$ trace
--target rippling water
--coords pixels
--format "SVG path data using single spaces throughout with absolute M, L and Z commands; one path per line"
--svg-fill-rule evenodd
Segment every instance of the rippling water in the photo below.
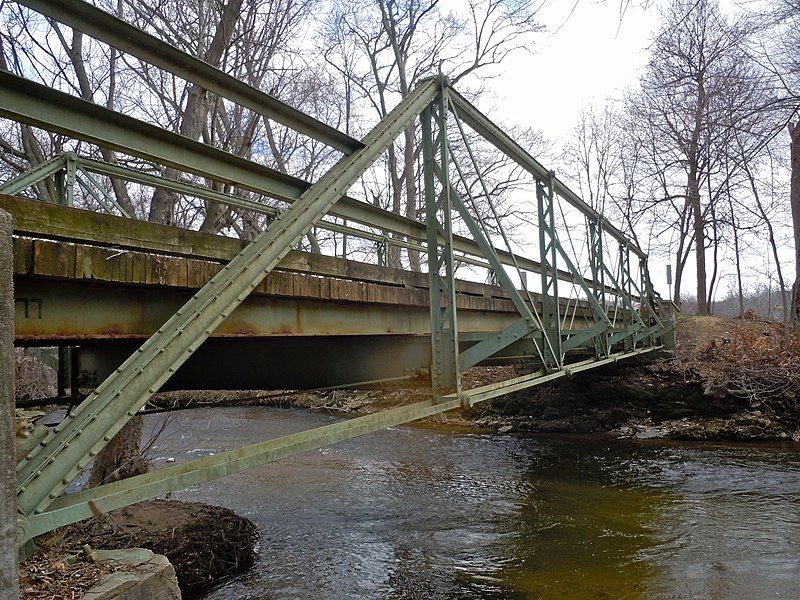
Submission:
M 254 568 L 210 591 L 208 599 L 305 598 L 618 598 L 723 599 L 800 598 L 800 452 L 795 445 L 737 445 L 618 441 L 562 436 L 502 436 L 424 427 L 403 427 L 369 435 L 177 493 L 176 498 L 226 505 L 257 523 L 261 530 L 260 557 Z M 156 451 L 159 459 L 185 460 L 334 421 L 333 417 L 294 410 L 253 407 L 175 412 Z M 161 417 L 149 417 L 148 426 L 156 426 Z

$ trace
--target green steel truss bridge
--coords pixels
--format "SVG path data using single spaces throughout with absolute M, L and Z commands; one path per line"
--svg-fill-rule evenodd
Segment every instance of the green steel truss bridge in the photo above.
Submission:
M 353 437 L 455 409 L 668 346 L 673 325 L 651 283 L 644 252 L 580 198 L 439 76 L 423 81 L 361 140 L 356 140 L 81 0 L 18 0 L 23 5 L 340 151 L 341 159 L 315 182 L 308 182 L 15 75 L 0 71 L 0 116 L 281 201 L 279 209 L 197 185 L 66 153 L 0 185 L 0 207 L 14 217 L 15 344 L 22 346 L 58 347 L 61 387 L 90 387 L 94 390 L 58 424 L 41 432 L 17 455 L 19 545 L 56 527 Z M 429 386 L 430 399 L 170 466 L 132 478 L 73 493 L 62 492 L 153 394 L 164 389 L 249 389 L 354 388 L 386 385 Z M 451 139 L 467 145 L 467 163 L 479 174 L 478 161 L 467 142 L 467 128 L 510 158 L 535 181 L 537 261 L 514 252 L 497 217 L 503 248 L 496 247 L 463 182 L 466 170 L 450 154 Z M 111 177 L 266 214 L 271 224 L 251 242 L 130 219 L 105 184 Z M 419 222 L 349 197 L 346 193 L 406 127 L 421 124 L 425 221 Z M 375 243 L 380 258 L 392 243 L 427 256 L 427 274 L 293 250 L 300 239 L 315 227 Z M 472 389 L 462 389 L 461 374 L 471 366 L 512 363 L 524 365 L 527 375 Z M 21 195 L 46 178 L 57 188 L 58 203 L 36 202 Z M 492 285 L 456 279 L 458 264 L 490 271 Z M 72 208 L 77 189 L 97 202 L 104 213 Z M 565 205 L 582 217 L 579 225 L 559 218 Z M 582 229 L 581 252 L 573 244 L 566 229 Z M 486 181 L 478 180 L 483 197 L 491 198 Z M 454 234 L 454 221 L 466 229 L 468 236 Z

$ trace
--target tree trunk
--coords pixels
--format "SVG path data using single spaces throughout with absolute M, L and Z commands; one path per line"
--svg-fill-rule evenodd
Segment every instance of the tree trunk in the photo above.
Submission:
M 791 166 L 790 197 L 794 236 L 795 256 L 795 281 L 792 294 L 792 308 L 790 317 L 796 328 L 800 320 L 800 121 L 789 124 L 788 128 L 790 136 L 790 162 Z
M 695 242 L 696 265 L 697 277 L 697 303 L 699 315 L 708 315 L 708 307 L 706 287 L 707 273 L 706 275 L 705 244 L 705 230 L 700 199 L 699 189 L 696 174 L 693 169 L 690 173 L 688 185 L 689 191 L 689 198 L 692 211 Z
M 142 457 L 140 448 L 143 423 L 142 416 L 134 416 L 98 454 L 95 460 L 92 472 L 86 485 L 87 488 L 127 478 L 147 472 L 149 467 L 147 461 Z
M 730 198 L 730 194 L 728 198 L 732 223 L 732 228 L 734 244 L 736 267 L 737 287 L 739 312 L 738 316 L 742 317 L 744 313 L 744 302 L 741 263 L 741 257 L 739 237 L 738 231 L 739 225 L 736 220 L 734 214 L 733 205 Z
M 121 479 L 146 472 L 148 467 L 140 452 L 142 425 L 142 417 L 133 417 L 103 449 L 96 458 L 87 486 L 91 487 L 101 483 Z M 213 39 L 204 57 L 205 62 L 218 67 L 224 50 L 230 42 L 236 21 L 239 16 L 243 0 L 230 0 L 222 11 L 222 15 Z M 207 91 L 194 83 L 189 89 L 186 109 L 181 119 L 180 133 L 194 139 L 199 138 L 208 113 L 208 104 Z M 157 189 L 152 198 L 148 221 L 172 225 L 176 194 L 163 189 Z M 166 168 L 163 173 L 165 177 L 175 179 L 179 178 L 180 172 L 171 168 Z
M 207 90 L 193 83 L 189 88 L 187 103 L 182 115 L 179 130 L 180 134 L 195 140 L 199 138 L 208 114 L 209 107 Z M 219 67 L 225 49 L 229 44 L 239 15 L 243 0 L 230 0 L 223 9 L 221 17 L 211 43 L 203 57 L 204 61 L 215 67 Z M 177 196 L 174 192 L 157 188 L 152 197 L 148 220 L 152 222 L 167 224 L 172 224 L 175 204 Z M 168 167 L 164 169 L 163 176 L 169 179 L 175 179 L 179 177 L 181 171 Z
M 94 102 L 94 96 L 89 79 L 83 55 L 83 34 L 73 29 L 72 47 L 65 47 L 69 54 L 70 60 L 73 66 L 81 93 L 82 98 L 90 102 Z M 119 204 L 131 217 L 135 217 L 135 209 L 128 193 L 125 182 L 117 178 L 110 178 L 112 189 Z M 111 48 L 111 60 L 109 76 L 109 89 L 106 107 L 112 110 L 114 109 L 114 99 L 116 84 L 116 58 L 115 49 Z M 117 164 L 116 153 L 109 149 L 100 147 L 100 151 L 104 161 L 113 164 Z

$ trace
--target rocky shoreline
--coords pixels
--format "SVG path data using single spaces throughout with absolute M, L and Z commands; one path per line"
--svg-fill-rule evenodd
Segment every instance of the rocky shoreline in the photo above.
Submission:
M 648 439 L 762 441 L 800 441 L 800 420 L 790 412 L 781 414 L 750 406 L 745 399 L 705 394 L 701 379 L 682 371 L 673 357 L 664 354 L 613 365 L 533 388 L 482 404 L 468 410 L 453 411 L 421 421 L 421 425 L 472 427 L 504 434 L 515 433 L 564 433 L 608 435 L 617 438 Z M 157 406 L 214 406 L 229 404 L 300 408 L 315 412 L 325 412 L 346 417 L 373 413 L 395 406 L 420 401 L 427 397 L 426 390 L 383 390 L 341 391 L 325 393 L 304 392 L 268 393 L 175 393 L 163 395 L 157 402 Z M 470 387 L 520 375 L 513 367 L 472 368 L 466 375 Z
M 688 417 L 662 421 L 655 421 L 650 418 L 639 419 L 630 418 L 620 425 L 611 429 L 591 432 L 600 435 L 605 435 L 620 439 L 667 439 L 689 441 L 697 441 L 800 442 L 800 430 L 787 426 L 779 420 L 769 418 L 757 411 L 741 413 L 725 418 Z M 474 425 L 495 431 L 500 434 L 521 433 L 587 433 L 582 431 L 554 426 L 532 426 L 527 420 L 499 416 L 485 416 L 473 421 Z
M 252 565 L 256 557 L 259 532 L 252 522 L 227 508 L 199 503 L 157 499 L 132 505 L 95 518 L 61 528 L 35 541 L 44 550 L 32 559 L 39 561 L 72 553 L 80 553 L 81 548 L 96 548 L 104 551 L 143 548 L 166 557 L 173 567 L 182 596 L 186 600 L 202 597 L 209 587 L 228 577 L 246 570 Z M 95 582 L 108 573 L 107 569 L 98 573 Z M 32 599 L 41 597 L 31 594 L 23 597 Z

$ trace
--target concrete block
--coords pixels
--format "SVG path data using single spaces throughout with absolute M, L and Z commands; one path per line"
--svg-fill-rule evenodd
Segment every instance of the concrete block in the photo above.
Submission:
M 12 220 L 9 214 L 0 209 L 0 455 L 2 459 L 0 463 L 0 600 L 10 600 L 18 598 L 19 593 L 18 574 L 18 550 L 16 524 L 17 517 L 15 459 L 15 372 L 13 352 L 14 330 L 13 273 L 12 240 Z
M 126 566 L 130 570 L 113 572 L 97 586 L 85 594 L 81 600 L 180 600 L 181 596 L 174 569 L 166 557 L 141 548 L 133 548 L 122 550 L 94 550 L 91 555 L 97 560 Z

